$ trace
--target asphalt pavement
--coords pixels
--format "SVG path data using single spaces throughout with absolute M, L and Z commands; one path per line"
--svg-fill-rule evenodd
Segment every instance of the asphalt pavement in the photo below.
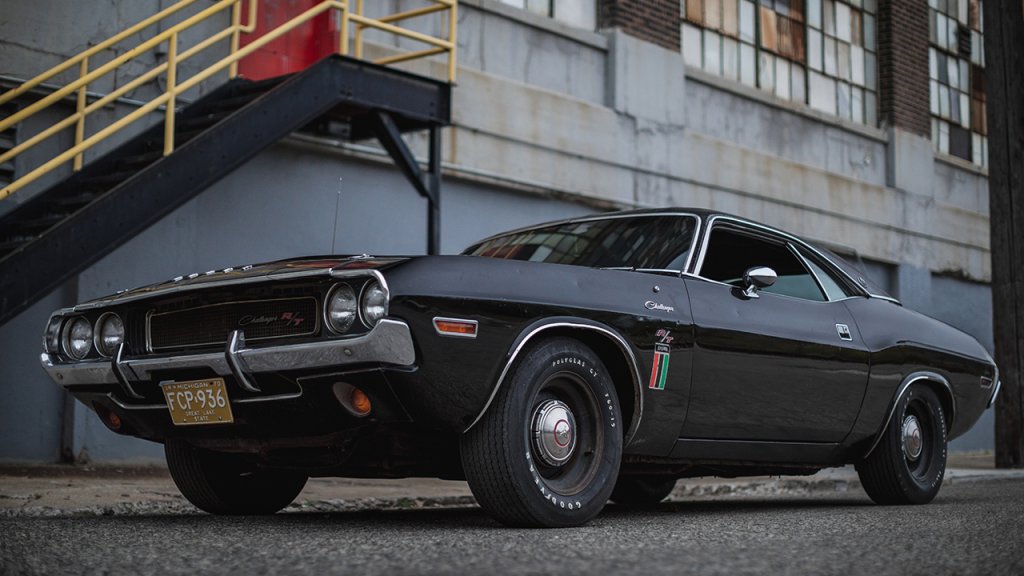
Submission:
M 486 516 L 464 492 L 465 484 L 414 480 L 388 482 L 317 480 L 282 514 L 256 518 L 216 517 L 196 512 L 163 484 L 168 481 L 159 468 L 147 471 L 99 468 L 69 476 L 66 469 L 44 471 L 0 467 L 0 574 L 479 574 L 871 574 L 1024 574 L 1024 472 L 954 467 L 936 500 L 929 505 L 888 507 L 873 505 L 847 468 L 804 478 L 707 479 L 681 482 L 668 501 L 651 510 L 637 511 L 611 505 L 586 527 L 558 530 L 506 529 Z M 22 499 L 35 482 L 38 491 Z

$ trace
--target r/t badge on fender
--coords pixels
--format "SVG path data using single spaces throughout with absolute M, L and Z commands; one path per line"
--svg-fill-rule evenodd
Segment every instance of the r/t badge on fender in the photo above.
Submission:
M 670 355 L 670 345 L 674 338 L 671 335 L 671 331 L 664 329 L 660 329 L 655 333 L 658 340 L 655 344 L 655 348 L 652 371 L 649 386 L 650 389 L 663 390 L 665 386 L 669 365 Z

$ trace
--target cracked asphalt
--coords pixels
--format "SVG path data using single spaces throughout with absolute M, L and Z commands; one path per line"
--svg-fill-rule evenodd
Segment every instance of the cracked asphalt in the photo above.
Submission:
M 872 504 L 857 485 L 841 482 L 815 487 L 772 489 L 768 482 L 750 489 L 675 491 L 671 501 L 647 511 L 631 511 L 612 505 L 586 527 L 560 530 L 504 529 L 464 497 L 305 502 L 269 518 L 211 517 L 174 501 L 136 502 L 134 507 L 0 516 L 0 574 L 541 574 L 868 574 L 873 575 L 1024 574 L 1024 477 L 1014 475 L 956 479 L 946 484 L 932 505 L 888 508 Z

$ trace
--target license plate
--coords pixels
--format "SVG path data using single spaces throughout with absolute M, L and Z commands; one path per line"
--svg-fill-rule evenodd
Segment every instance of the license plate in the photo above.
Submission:
M 180 426 L 211 424 L 226 424 L 234 422 L 226 387 L 222 378 L 209 379 L 177 382 L 173 381 L 160 383 L 173 423 Z

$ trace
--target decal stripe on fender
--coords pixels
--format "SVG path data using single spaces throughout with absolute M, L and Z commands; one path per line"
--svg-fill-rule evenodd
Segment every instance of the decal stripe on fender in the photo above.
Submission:
M 652 372 L 649 384 L 650 389 L 664 390 L 668 370 L 670 357 L 668 345 L 657 344 L 655 351 Z

